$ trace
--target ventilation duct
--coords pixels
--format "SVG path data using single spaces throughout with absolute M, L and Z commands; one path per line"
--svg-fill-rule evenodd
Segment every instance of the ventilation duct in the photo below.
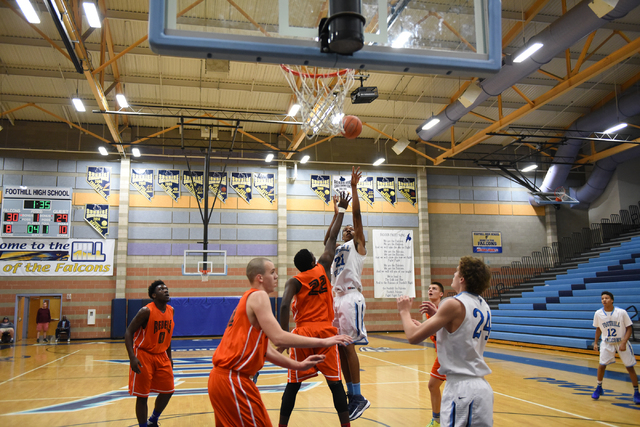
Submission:
M 529 44 L 536 42 L 543 43 L 543 47 L 521 63 L 515 63 L 508 65 L 504 65 L 498 73 L 484 80 L 479 85 L 482 91 L 472 103 L 465 106 L 459 100 L 447 106 L 445 110 L 436 116 L 439 120 L 438 125 L 426 130 L 421 129 L 426 121 L 415 130 L 422 140 L 428 141 L 449 128 L 467 113 L 492 96 L 496 96 L 525 77 L 531 74 L 550 61 L 557 55 L 567 49 L 581 39 L 609 22 L 623 17 L 630 11 L 640 5 L 640 0 L 620 0 L 616 3 L 610 0 L 584 0 L 569 11 L 530 40 Z M 597 14 L 603 13 L 603 9 L 598 7 L 596 12 L 591 8 L 602 3 L 615 6 L 610 12 L 600 18 Z

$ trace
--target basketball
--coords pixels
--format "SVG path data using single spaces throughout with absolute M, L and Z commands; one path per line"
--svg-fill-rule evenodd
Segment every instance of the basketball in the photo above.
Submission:
M 357 138 L 360 134 L 362 130 L 362 124 L 361 120 L 357 117 L 352 115 L 350 115 L 343 118 L 343 136 L 348 139 L 353 139 Z

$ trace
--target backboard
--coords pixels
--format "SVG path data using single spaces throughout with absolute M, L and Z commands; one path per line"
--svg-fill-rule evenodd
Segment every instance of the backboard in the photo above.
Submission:
M 208 276 L 223 276 L 227 274 L 226 250 L 185 250 L 183 259 L 182 274 L 185 276 L 201 276 L 204 282 L 208 279 Z
M 321 18 L 327 17 L 330 0 L 236 0 L 232 2 L 221 0 L 201 2 L 191 9 L 193 0 L 151 0 L 149 10 L 149 44 L 153 51 L 162 55 L 282 64 L 307 65 L 311 67 L 344 68 L 423 74 L 448 74 L 482 76 L 497 72 L 501 66 L 501 0 L 453 0 L 436 2 L 419 0 L 361 0 L 361 14 L 366 18 L 364 48 L 350 55 L 321 52 L 318 30 Z
M 562 193 L 556 192 L 531 192 L 531 194 L 539 205 L 556 204 L 574 205 L 580 203 L 579 201 L 572 197 L 567 193 L 563 192 Z

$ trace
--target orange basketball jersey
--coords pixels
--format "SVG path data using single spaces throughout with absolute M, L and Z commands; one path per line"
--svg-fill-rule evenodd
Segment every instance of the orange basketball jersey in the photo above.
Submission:
M 324 267 L 320 264 L 316 264 L 313 268 L 294 276 L 302 285 L 301 289 L 295 296 L 292 303 L 292 310 L 295 322 L 299 325 L 311 322 L 315 323 L 322 322 L 333 322 L 334 318 L 334 314 L 332 288 Z
M 156 307 L 155 303 L 151 302 L 145 306 L 150 309 L 150 315 L 146 327 L 142 327 L 135 332 L 134 337 L 134 349 L 141 349 L 150 353 L 162 353 L 166 351 L 170 345 L 173 331 L 173 319 L 174 309 L 168 304 L 164 313 Z
M 215 367 L 232 370 L 252 376 L 256 373 L 263 367 L 268 344 L 268 339 L 262 330 L 255 327 L 251 324 L 247 315 L 246 305 L 248 297 L 258 289 L 251 289 L 244 293 L 232 315 L 219 345 L 213 355 L 212 362 Z

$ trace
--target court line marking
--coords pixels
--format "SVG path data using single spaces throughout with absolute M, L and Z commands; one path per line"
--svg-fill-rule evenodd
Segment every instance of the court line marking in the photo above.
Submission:
M 611 424 L 576 414 L 572 413 L 559 409 L 537 403 L 519 398 L 501 393 L 495 391 L 493 393 L 501 396 L 510 398 L 534 405 L 561 413 L 573 416 L 584 420 L 596 422 L 596 423 L 612 427 L 618 427 L 617 425 Z M 362 356 L 386 363 L 422 373 L 430 374 L 430 371 L 426 372 L 419 369 L 409 367 L 399 364 L 380 359 L 367 355 L 363 354 L 359 354 L 359 356 Z
M 30 373 L 41 368 L 58 361 L 70 356 L 82 350 L 78 350 L 74 352 L 61 357 L 45 364 L 26 372 L 2 382 L 0 382 L 0 386 L 5 384 L 13 380 Z

